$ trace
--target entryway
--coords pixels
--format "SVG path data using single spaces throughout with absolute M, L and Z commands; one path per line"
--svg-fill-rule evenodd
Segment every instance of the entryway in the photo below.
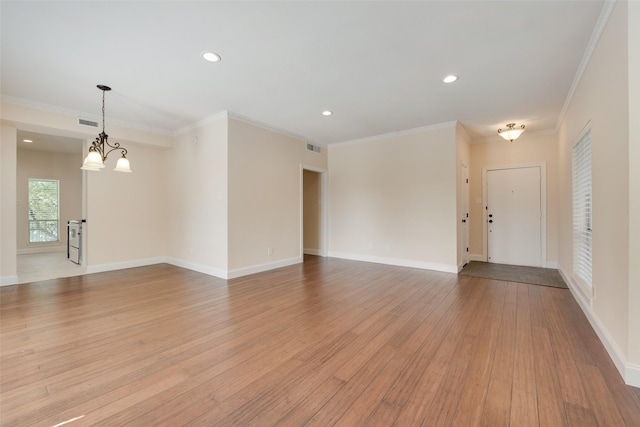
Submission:
M 483 170 L 485 218 L 484 232 L 486 247 L 486 261 L 493 263 L 540 267 L 546 266 L 546 169 L 544 164 L 525 165 L 488 168 Z
M 308 166 L 302 166 L 301 171 L 301 200 L 302 204 L 301 209 L 301 254 L 323 256 L 327 256 L 326 221 L 326 171 L 321 169 Z
M 68 221 L 83 218 L 84 190 L 83 176 L 80 167 L 82 163 L 83 141 L 77 138 L 33 132 L 19 129 L 17 133 L 16 168 L 16 187 L 17 205 L 16 228 L 17 234 L 16 245 L 17 279 L 18 283 L 25 283 L 71 276 L 82 274 L 87 269 L 82 265 L 75 264 L 67 259 Z

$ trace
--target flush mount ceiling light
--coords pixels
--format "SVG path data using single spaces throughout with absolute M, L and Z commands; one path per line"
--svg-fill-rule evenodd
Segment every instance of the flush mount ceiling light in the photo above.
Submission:
M 33 143 L 33 140 L 27 139 L 23 139 L 22 141 L 26 143 Z
M 120 151 L 122 157 L 118 160 L 114 170 L 120 172 L 131 172 L 129 160 L 126 158 L 127 150 L 118 143 L 110 144 L 108 141 L 108 136 L 105 132 L 105 108 L 104 106 L 105 92 L 112 89 L 104 85 L 96 85 L 102 92 L 102 131 L 89 148 L 89 151 L 81 169 L 91 171 L 98 171 L 105 167 L 104 163 L 111 152 L 116 151 Z
M 510 123 L 506 125 L 507 129 L 503 130 L 498 128 L 498 134 L 510 142 L 516 139 L 521 135 L 525 128 L 525 126 L 523 123 L 519 128 L 515 128 L 516 124 L 514 123 Z
M 322 112 L 322 115 L 325 116 L 330 116 L 334 113 L 333 112 L 329 110 L 326 110 Z
M 450 83 L 455 82 L 458 78 L 458 76 L 454 75 L 447 75 L 443 80 L 444 83 Z
M 219 56 L 218 54 L 211 52 L 204 52 L 202 55 L 202 56 L 206 61 L 213 62 L 220 62 L 221 60 L 220 54 Z

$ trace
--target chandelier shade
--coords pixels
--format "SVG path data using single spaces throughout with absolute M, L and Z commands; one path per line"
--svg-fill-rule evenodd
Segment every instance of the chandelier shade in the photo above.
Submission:
M 498 134 L 508 141 L 511 142 L 519 137 L 525 129 L 525 125 L 523 123 L 519 128 L 515 128 L 516 124 L 514 123 L 510 123 L 506 125 L 507 129 L 503 130 L 498 128 Z

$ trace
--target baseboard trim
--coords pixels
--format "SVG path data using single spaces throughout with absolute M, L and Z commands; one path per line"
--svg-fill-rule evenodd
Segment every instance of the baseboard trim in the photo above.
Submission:
M 484 262 L 484 255 L 480 254 L 470 254 L 469 259 L 471 261 L 477 261 Z
M 281 260 L 275 262 L 245 267 L 229 271 L 217 268 L 168 257 L 155 257 L 118 263 L 106 264 L 86 267 L 86 274 L 90 274 L 138 267 L 163 263 L 166 263 L 191 270 L 223 279 L 228 279 L 240 277 L 251 274 L 262 272 L 303 262 L 302 257 L 298 257 Z
M 191 270 L 205 274 L 223 279 L 228 279 L 228 274 L 227 270 L 220 269 L 215 267 L 207 266 L 178 259 L 169 257 L 166 258 L 166 263 L 179 267 Z
M 584 314 L 594 330 L 621 376 L 627 385 L 640 388 L 640 367 L 627 363 L 624 353 L 618 346 L 591 308 L 591 303 L 590 299 L 586 297 L 580 288 L 563 269 L 559 265 L 558 270 Z
M 67 247 L 66 245 L 44 245 L 46 246 L 33 247 L 22 249 L 17 250 L 17 255 L 37 254 L 40 253 L 62 252 L 66 251 Z
M 8 286 L 18 284 L 18 278 L 17 274 L 12 276 L 4 276 L 0 277 L 0 287 L 3 286 Z
M 317 256 L 323 256 L 322 252 L 319 249 L 305 248 L 303 250 L 304 255 L 305 254 Z
M 116 263 L 96 265 L 94 266 L 86 266 L 86 274 L 90 274 L 125 269 L 157 264 L 164 263 L 166 262 L 166 257 L 155 257 L 153 258 L 148 258 Z
M 294 257 L 273 262 L 244 267 L 228 271 L 228 278 L 231 279 L 262 272 L 292 265 L 298 264 L 303 262 L 303 257 Z
M 625 383 L 628 385 L 638 388 L 640 388 L 640 366 L 631 364 L 627 364 L 626 368 Z
M 558 269 L 558 263 L 554 261 L 547 261 L 545 265 L 545 268 Z
M 423 269 L 458 274 L 458 268 L 457 264 L 451 264 L 453 265 L 412 260 L 373 256 L 369 255 L 349 253 L 329 251 L 328 256 L 331 257 L 359 261 L 398 266 Z

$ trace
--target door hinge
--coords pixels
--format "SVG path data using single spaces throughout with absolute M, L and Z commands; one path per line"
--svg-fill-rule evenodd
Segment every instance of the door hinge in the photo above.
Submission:
M 467 185 L 469 182 L 468 177 L 466 180 Z

